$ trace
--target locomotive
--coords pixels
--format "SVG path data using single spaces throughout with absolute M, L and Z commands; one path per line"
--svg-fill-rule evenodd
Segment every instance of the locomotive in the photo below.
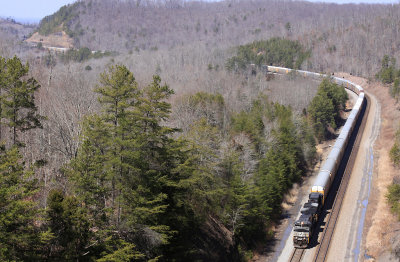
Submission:
M 293 242 L 296 247 L 303 248 L 307 247 L 310 241 L 314 229 L 316 224 L 317 224 L 318 218 L 322 208 L 322 194 L 313 192 L 308 195 L 309 197 L 308 202 L 304 204 L 303 208 L 300 211 L 300 216 L 298 220 L 294 222 L 293 233 Z
M 337 84 L 342 86 L 350 90 L 358 95 L 358 98 L 350 114 L 326 160 L 319 172 L 312 187 L 309 196 L 308 202 L 304 204 L 300 212 L 300 216 L 295 222 L 293 226 L 293 243 L 295 248 L 307 248 L 309 244 L 314 229 L 317 222 L 326 198 L 335 176 L 343 156 L 351 135 L 359 116 L 364 103 L 365 103 L 365 95 L 362 87 L 342 78 L 336 77 L 332 77 L 331 80 Z M 275 73 L 286 74 L 294 72 L 303 76 L 312 78 L 318 80 L 327 76 L 328 75 L 300 70 L 296 70 L 280 67 L 268 66 L 267 70 Z

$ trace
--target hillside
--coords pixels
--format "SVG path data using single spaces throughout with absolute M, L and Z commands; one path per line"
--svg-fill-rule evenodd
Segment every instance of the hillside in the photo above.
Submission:
M 265 71 L 264 64 L 292 67 L 318 72 L 346 72 L 372 80 L 383 64 L 382 56 L 387 55 L 387 69 L 393 67 L 400 58 L 400 5 L 343 5 L 274 0 L 238 0 L 217 2 L 170 0 L 80 0 L 44 18 L 37 27 L 25 27 L 10 21 L 0 21 L 0 76 L 10 82 L 0 86 L 1 98 L 0 131 L 0 155 L 10 158 L 6 165 L 20 165 L 14 170 L 24 170 L 39 182 L 23 200 L 37 207 L 38 218 L 28 219 L 32 230 L 26 237 L 26 245 L 16 245 L 13 238 L 4 237 L 8 229 L 0 226 L 0 237 L 13 254 L 0 253 L 0 260 L 28 260 L 34 255 L 44 261 L 121 261 L 160 259 L 157 261 L 247 261 L 270 249 L 274 242 L 274 231 L 287 215 L 282 207 L 290 204 L 290 188 L 307 180 L 321 156 L 315 144 L 333 137 L 332 133 L 340 124 L 344 101 L 334 106 L 329 97 L 345 98 L 341 91 L 324 80 L 322 84 L 293 74 L 280 76 Z M 11 112 L 28 113 L 27 119 L 34 114 L 26 110 L 9 109 L 13 95 L 12 83 L 23 84 L 26 79 L 31 90 L 29 105 L 40 114 L 34 126 L 16 127 Z M 42 46 L 74 47 L 66 52 L 50 52 Z M 11 79 L 14 66 L 21 71 L 22 78 Z M 18 235 L 21 227 L 10 227 L 11 235 Z M 400 71 L 389 70 L 391 78 L 400 77 Z M 323 121 L 315 117 L 315 112 L 325 112 Z M 30 36 L 27 44 L 23 42 L 24 36 Z
M 64 48 L 68 49 L 69 48 L 73 48 L 73 39 L 67 35 L 68 34 L 63 31 L 59 31 L 48 35 L 47 36 L 39 34 L 38 32 L 35 32 L 32 36 L 25 40 L 25 41 L 34 45 L 36 45 L 40 43 L 42 43 L 43 47 L 51 47 Z
M 273 37 L 283 37 L 298 40 L 313 51 L 314 56 L 306 67 L 316 71 L 346 71 L 354 74 L 367 76 L 376 71 L 384 54 L 389 54 L 400 59 L 399 42 L 398 38 L 400 14 L 398 5 L 342 5 L 293 1 L 248 1 L 194 2 L 167 1 L 163 2 L 141 1 L 112 1 L 84 0 L 63 8 L 57 13 L 42 20 L 39 31 L 51 32 L 52 28 L 64 24 L 65 30 L 73 37 L 78 47 L 87 47 L 93 50 L 107 50 L 128 53 L 146 50 L 168 49 L 193 44 L 199 44 L 208 47 L 217 46 L 223 49 L 257 40 Z
M 23 40 L 33 32 L 35 28 L 35 25 L 23 25 L 18 23 L 11 19 L 4 19 L 0 18 L 0 55 L 7 56 L 11 56 L 17 53 L 19 53 L 25 48 L 19 43 Z
M 5 35 L 2 36 L 5 38 L 14 38 L 19 40 L 23 40 L 24 38 L 28 37 L 35 28 L 37 26 L 33 25 L 25 25 L 18 23 L 15 21 L 11 19 L 4 19 L 0 18 L 0 32 Z

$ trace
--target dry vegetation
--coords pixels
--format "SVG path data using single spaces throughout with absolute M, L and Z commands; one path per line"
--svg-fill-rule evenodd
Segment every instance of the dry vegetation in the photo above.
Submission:
M 44 46 L 54 47 L 65 48 L 72 48 L 73 46 L 73 39 L 70 38 L 65 32 L 61 31 L 57 33 L 47 36 L 42 36 L 37 33 L 37 32 L 33 34 L 30 38 L 26 40 L 26 42 L 31 43 L 35 45 L 40 43 Z
M 19 54 L 26 51 L 26 46 L 25 48 L 21 41 L 27 36 L 34 30 L 35 26 L 31 25 L 23 25 L 19 24 L 14 21 L 9 19 L 5 20 L 0 17 L 0 55 L 4 57 L 10 57 L 15 54 Z
M 400 225 L 395 215 L 390 212 L 390 208 L 386 200 L 387 188 L 394 181 L 398 181 L 400 176 L 398 169 L 394 167 L 389 157 L 389 152 L 393 144 L 394 138 L 400 119 L 400 112 L 394 108 L 398 109 L 398 103 L 391 97 L 387 88 L 381 84 L 377 83 L 372 83 L 366 86 L 366 90 L 372 93 L 380 101 L 381 107 L 382 124 L 379 137 L 376 143 L 375 151 L 377 152 L 378 160 L 377 159 L 373 180 L 375 182 L 371 196 L 371 206 L 368 211 L 371 216 L 371 220 L 367 221 L 370 225 L 365 242 L 367 254 L 378 261 L 394 261 L 399 259 L 400 240 L 398 232 L 400 229 Z
M 114 50 L 123 53 L 141 50 L 151 50 L 180 47 L 193 43 L 198 43 L 212 50 L 216 47 L 225 48 L 247 43 L 254 40 L 265 39 L 275 36 L 298 40 L 313 50 L 313 57 L 307 67 L 315 71 L 344 71 L 366 76 L 377 71 L 380 59 L 387 53 L 399 58 L 398 44 L 399 24 L 399 5 L 353 5 L 319 4 L 297 1 L 224 1 L 216 3 L 196 2 L 166 1 L 165 5 L 159 2 L 147 1 L 93 1 L 83 1 L 79 8 L 80 14 L 70 25 L 71 29 L 81 30 L 82 34 L 76 38 L 76 43 L 81 46 L 86 46 L 93 50 Z
M 162 80 L 169 84 L 174 90 L 176 94 L 172 97 L 172 115 L 170 125 L 186 130 L 194 121 L 198 120 L 196 113 L 186 106 L 185 99 L 186 95 L 202 91 L 214 94 L 218 93 L 222 95 L 228 112 L 238 112 L 250 107 L 252 101 L 262 93 L 267 95 L 272 101 L 291 106 L 296 114 L 301 114 L 317 92 L 318 83 L 301 77 L 278 77 L 271 81 L 267 81 L 264 74 L 245 78 L 229 73 L 224 70 L 202 70 L 191 64 L 187 65 L 179 59 L 174 59 L 175 54 L 171 52 L 165 52 L 151 59 L 141 60 L 135 60 L 115 58 L 114 63 L 126 64 L 132 72 L 141 72 L 134 75 L 143 86 L 155 72 L 154 68 L 158 67 L 163 68 L 160 73 Z M 98 110 L 97 100 L 92 90 L 98 84 L 98 76 L 104 65 L 112 65 L 110 58 L 88 61 L 94 70 L 88 71 L 83 70 L 86 64 L 58 65 L 53 69 L 45 67 L 40 64 L 32 64 L 32 74 L 43 85 L 37 97 L 37 101 L 40 113 L 48 118 L 42 130 L 31 131 L 38 134 L 27 133 L 25 140 L 28 146 L 25 151 L 26 156 L 33 160 L 44 158 L 49 162 L 41 171 L 41 177 L 48 183 L 57 176 L 59 167 L 74 157 L 76 153 L 81 128 L 80 124 L 84 116 Z M 184 58 L 190 61 L 198 61 L 188 53 Z M 249 155 L 249 164 L 251 161 L 251 155 Z M 169 60 L 169 67 L 165 66 Z M 177 64 L 170 62 L 177 60 Z M 245 144 L 244 141 L 237 142 Z M 143 56 L 147 55 L 143 51 Z M 52 181 L 57 183 L 61 181 Z
M 350 5 L 318 4 L 296 1 L 225 1 L 216 3 L 168 1 L 162 3 L 153 1 L 116 1 L 84 0 L 79 8 L 81 14 L 73 20 L 69 26 L 71 30 L 80 29 L 83 33 L 74 37 L 75 45 L 97 50 L 117 51 L 121 54 L 110 58 L 92 59 L 83 63 L 62 64 L 59 60 L 54 64 L 48 63 L 50 54 L 46 51 L 26 47 L 19 40 L 33 32 L 33 27 L 20 25 L 4 20 L 0 20 L 0 56 L 7 57 L 17 55 L 31 64 L 31 75 L 39 81 L 42 87 L 36 98 L 40 113 L 48 118 L 42 130 L 30 131 L 23 138 L 27 145 L 23 155 L 29 162 L 44 158 L 49 162 L 37 174 L 46 185 L 42 200 L 44 206 L 47 193 L 54 185 L 66 185 L 58 169 L 76 155 L 83 116 L 98 110 L 98 103 L 92 90 L 98 82 L 98 77 L 108 66 L 118 63 L 126 65 L 134 74 L 139 84 L 149 83 L 153 74 L 159 74 L 163 82 L 167 83 L 177 93 L 170 99 L 173 106 L 171 125 L 186 129 L 196 117 L 196 113 L 185 106 L 185 95 L 201 91 L 223 95 L 229 111 L 236 112 L 250 107 L 251 101 L 261 93 L 265 93 L 273 101 L 292 106 L 299 115 L 316 93 L 317 83 L 302 79 L 276 79 L 268 81 L 260 70 L 256 76 L 229 73 L 225 69 L 226 60 L 234 54 L 234 47 L 255 40 L 268 39 L 275 36 L 298 40 L 312 51 L 312 57 L 302 68 L 314 71 L 343 71 L 370 78 L 380 69 L 380 61 L 385 53 L 400 59 L 400 5 Z M 385 245 L 390 242 L 391 235 L 381 228 L 375 231 L 380 237 L 385 235 L 383 243 L 372 244 L 377 249 L 368 246 L 372 255 L 378 257 Z M 239 135 L 234 139 L 243 146 L 249 165 L 245 167 L 251 174 L 255 164 L 251 159 L 251 150 L 246 150 L 249 137 Z M 393 112 L 395 104 L 391 101 L 382 112 Z M 384 225 L 396 224 L 387 216 Z M 386 124 L 394 124 L 394 119 L 388 115 Z M 389 142 L 394 129 L 390 129 L 386 138 Z M 372 90 L 381 100 L 379 89 Z M 85 70 L 89 65 L 92 70 Z

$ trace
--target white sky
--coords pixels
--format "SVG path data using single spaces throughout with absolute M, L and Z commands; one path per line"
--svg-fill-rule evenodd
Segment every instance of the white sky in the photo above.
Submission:
M 22 22 L 38 22 L 42 18 L 55 12 L 62 6 L 71 3 L 75 2 L 75 0 L 0 0 L 0 17 L 6 18 L 10 17 Z M 308 0 L 314 2 L 321 2 L 344 3 L 399 3 L 399 0 Z M 205 0 L 208 1 L 213 1 L 211 0 Z

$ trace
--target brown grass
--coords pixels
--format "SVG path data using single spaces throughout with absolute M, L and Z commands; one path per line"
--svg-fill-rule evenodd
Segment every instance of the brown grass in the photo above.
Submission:
M 287 210 L 291 208 L 294 204 L 296 202 L 299 191 L 299 186 L 298 184 L 294 184 L 292 188 L 291 188 L 287 194 L 285 194 L 282 203 L 281 207 L 282 205 L 283 210 Z
M 50 47 L 69 48 L 73 48 L 73 46 L 74 40 L 70 37 L 63 31 L 56 34 L 51 34 L 47 36 L 40 35 L 38 32 L 34 33 L 31 37 L 26 40 L 26 42 L 36 44 L 41 42 L 42 43 L 44 47 Z
M 394 236 L 393 228 L 398 225 L 398 221 L 391 212 L 385 197 L 388 185 L 390 185 L 395 177 L 399 175 L 399 171 L 395 169 L 390 160 L 389 155 L 389 151 L 393 144 L 394 136 L 397 126 L 400 120 L 400 115 L 397 109 L 397 105 L 394 99 L 390 97 L 388 89 L 380 84 L 375 83 L 370 85 L 366 89 L 377 97 L 381 105 L 381 110 L 382 122 L 380 135 L 376 143 L 374 151 L 377 152 L 378 160 L 375 167 L 373 180 L 374 182 L 373 191 L 371 197 L 371 204 L 367 212 L 367 218 L 370 218 L 366 225 L 368 229 L 365 246 L 368 254 L 376 259 L 383 253 L 392 249 L 392 243 Z

